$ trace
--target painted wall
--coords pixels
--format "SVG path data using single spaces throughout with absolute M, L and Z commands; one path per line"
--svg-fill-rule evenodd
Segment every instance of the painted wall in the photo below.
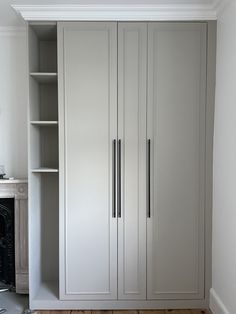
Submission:
M 7 176 L 13 176 L 19 178 L 27 178 L 27 105 L 26 72 L 26 39 L 25 32 L 19 31 L 15 32 L 14 30 L 10 31 L 8 29 L 0 28 L 0 165 L 5 165 Z
M 229 313 L 236 314 L 236 0 L 231 0 L 221 15 L 218 22 L 217 66 L 216 106 L 215 120 L 214 159 L 213 221 L 213 288 L 211 292 L 211 306 L 215 314 Z

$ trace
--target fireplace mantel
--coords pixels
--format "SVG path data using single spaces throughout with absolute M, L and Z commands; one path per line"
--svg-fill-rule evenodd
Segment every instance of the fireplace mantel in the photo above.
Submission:
M 5 180 L 0 180 L 0 198 L 15 198 L 15 259 L 16 281 L 16 293 L 28 293 L 28 185 L 27 180 L 21 179 L 7 180 L 3 179 Z
M 28 195 L 27 180 L 20 179 L 8 180 L 3 179 L 2 181 L 0 178 L 0 197 L 13 197 L 17 199 L 28 199 Z

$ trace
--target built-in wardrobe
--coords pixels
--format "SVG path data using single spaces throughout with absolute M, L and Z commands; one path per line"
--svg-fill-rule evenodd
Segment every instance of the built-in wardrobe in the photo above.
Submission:
M 208 303 L 208 297 L 211 280 L 211 200 L 215 49 L 215 22 L 55 22 L 39 23 L 35 22 L 28 24 L 29 71 L 29 183 L 30 204 L 29 208 L 30 304 L 31 309 L 144 309 L 205 307 Z

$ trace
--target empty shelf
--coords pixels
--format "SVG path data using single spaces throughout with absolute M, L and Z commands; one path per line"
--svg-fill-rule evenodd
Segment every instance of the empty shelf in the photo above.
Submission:
M 33 72 L 29 74 L 31 75 L 30 76 L 34 78 L 37 82 L 42 83 L 56 83 L 57 81 L 57 73 L 49 73 L 37 72 Z
M 32 125 L 41 126 L 54 126 L 58 125 L 58 121 L 32 121 L 30 122 Z
M 32 173 L 57 173 L 59 170 L 56 168 L 51 168 L 43 167 L 39 167 L 41 168 L 36 168 L 31 170 Z

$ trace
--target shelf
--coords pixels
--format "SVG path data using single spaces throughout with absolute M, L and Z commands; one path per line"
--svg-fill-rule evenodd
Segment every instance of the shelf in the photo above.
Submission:
M 56 83 L 57 81 L 57 73 L 47 72 L 31 72 L 30 75 L 32 77 L 38 82 L 41 83 Z
M 51 168 L 43 167 L 39 167 L 41 168 L 36 168 L 31 170 L 32 173 L 57 173 L 60 171 L 56 168 Z
M 60 309 L 61 307 L 61 302 L 59 299 L 59 282 L 57 281 L 42 281 L 40 283 L 35 297 L 31 299 L 31 306 L 33 309 L 40 308 L 46 309 L 51 308 L 56 308 Z
M 59 283 L 58 281 L 44 281 L 40 284 L 38 293 L 36 296 L 35 300 L 47 300 L 58 301 L 58 297 Z
M 0 179 L 0 184 L 24 184 L 28 183 L 28 180 L 26 179 Z
M 58 125 L 58 121 L 31 121 L 31 123 L 30 121 L 31 125 L 40 126 L 56 126 Z

